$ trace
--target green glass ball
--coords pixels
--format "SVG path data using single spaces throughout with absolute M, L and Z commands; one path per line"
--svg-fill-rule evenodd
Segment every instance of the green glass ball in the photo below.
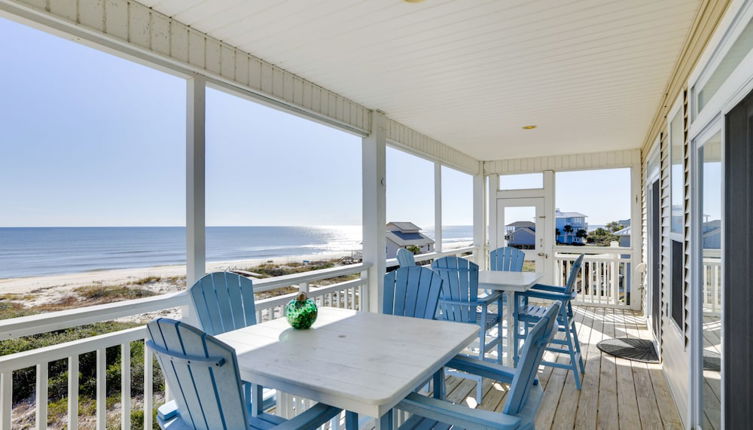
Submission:
M 294 329 L 307 329 L 311 327 L 316 320 L 318 313 L 318 309 L 314 301 L 314 300 L 307 298 L 306 294 L 302 293 L 294 299 L 290 301 L 285 308 L 285 314 L 288 322 Z

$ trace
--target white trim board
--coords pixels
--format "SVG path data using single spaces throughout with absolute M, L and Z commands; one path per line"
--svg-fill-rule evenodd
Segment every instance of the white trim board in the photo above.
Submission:
M 566 155 L 560 155 L 488 161 L 484 162 L 484 173 L 488 175 L 499 174 L 524 173 L 542 172 L 547 170 L 558 171 L 565 171 L 632 167 L 640 165 L 640 149 L 612 151 Z

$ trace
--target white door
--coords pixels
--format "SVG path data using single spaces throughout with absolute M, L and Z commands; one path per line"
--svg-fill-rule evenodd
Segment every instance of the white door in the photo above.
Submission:
M 546 260 L 548 256 L 545 250 L 545 226 L 544 197 L 534 198 L 498 198 L 496 202 L 496 222 L 494 235 L 490 239 L 491 249 L 506 246 L 518 248 L 525 252 L 526 256 L 523 270 L 544 273 Z

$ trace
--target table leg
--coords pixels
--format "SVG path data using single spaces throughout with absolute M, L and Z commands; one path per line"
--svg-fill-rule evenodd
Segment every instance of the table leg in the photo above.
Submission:
M 391 409 L 380 417 L 377 423 L 376 430 L 393 430 L 393 410 Z
M 507 305 L 506 308 L 505 317 L 507 324 L 507 332 L 506 336 L 507 340 L 507 351 L 504 363 L 509 366 L 513 366 L 513 358 L 516 346 L 515 344 L 514 329 L 515 331 L 514 317 L 513 313 L 514 309 L 515 291 L 505 291 Z
M 354 412 L 348 411 L 346 411 L 345 422 L 346 430 L 358 430 L 359 426 L 358 419 L 358 414 Z

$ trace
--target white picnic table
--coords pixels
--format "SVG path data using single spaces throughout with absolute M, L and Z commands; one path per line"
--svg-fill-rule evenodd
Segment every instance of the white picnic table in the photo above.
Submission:
M 334 308 L 321 307 L 315 324 L 308 330 L 293 330 L 284 318 L 269 321 L 222 334 L 216 337 L 236 349 L 241 379 L 333 406 L 355 413 L 378 418 L 378 428 L 390 428 L 392 424 L 391 409 L 407 395 L 430 378 L 477 337 L 479 328 L 474 325 L 387 315 Z
M 515 293 L 526 291 L 541 280 L 543 274 L 532 272 L 521 272 L 501 271 L 481 270 L 479 273 L 479 288 L 500 291 L 506 295 L 506 305 L 505 317 L 507 324 L 507 347 L 505 363 L 511 366 L 515 346 L 513 341 L 512 332 L 514 328 L 513 307 Z

